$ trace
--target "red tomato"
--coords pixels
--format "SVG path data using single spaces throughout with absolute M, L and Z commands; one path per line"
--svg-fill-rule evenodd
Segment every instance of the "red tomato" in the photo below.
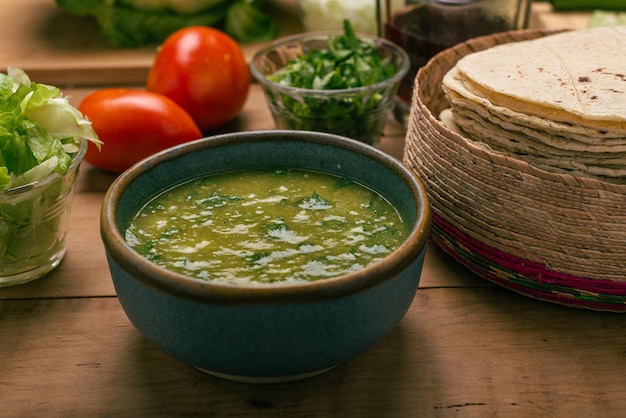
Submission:
M 158 94 L 141 90 L 117 89 L 103 89 L 86 96 L 78 108 L 92 123 L 94 129 L 103 143 L 100 150 L 90 143 L 84 160 L 95 166 L 118 174 L 145 157 L 162 150 L 182 143 L 201 138 L 202 134 L 190 115 L 175 103 L 166 97 Z
M 239 45 L 230 37 L 221 31 L 210 27 L 192 26 L 180 30 L 170 35 L 160 47 L 147 79 L 147 90 L 165 95 L 177 103 L 189 113 L 203 132 L 217 128 L 232 119 L 240 112 L 247 98 L 250 82 L 250 75 L 245 57 Z

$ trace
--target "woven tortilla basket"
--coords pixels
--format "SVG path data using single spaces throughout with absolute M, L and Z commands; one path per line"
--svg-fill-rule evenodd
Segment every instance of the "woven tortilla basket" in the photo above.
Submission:
M 530 29 L 508 32 L 472 39 L 440 53 L 417 73 L 403 159 L 405 164 L 425 185 L 431 202 L 433 215 L 432 238 L 442 249 L 477 275 L 497 284 L 532 298 L 574 307 L 626 313 L 626 185 L 546 171 L 522 161 L 478 147 L 441 124 L 437 117 L 448 104 L 441 87 L 443 76 L 463 56 L 498 44 L 538 38 L 555 32 Z

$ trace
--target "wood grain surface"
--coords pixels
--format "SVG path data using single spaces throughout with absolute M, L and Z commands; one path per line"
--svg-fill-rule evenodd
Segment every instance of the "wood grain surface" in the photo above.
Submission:
M 56 85 L 67 84 L 72 87 L 106 85 L 125 85 L 142 84 L 153 61 L 157 45 L 151 45 L 133 49 L 113 47 L 101 34 L 95 20 L 72 15 L 59 8 L 54 0 L 3 0 L 0 9 L 0 70 L 5 71 L 8 66 L 19 67 L 27 71 L 33 80 Z M 281 36 L 302 31 L 296 2 L 288 0 L 267 0 L 268 10 L 275 17 Z M 265 43 L 248 43 L 241 45 L 245 56 L 249 59 L 257 49 Z
M 66 259 L 55 271 L 30 284 L 0 289 L 0 415 L 8 417 L 152 417 L 163 416 L 250 417 L 621 417 L 625 409 L 626 323 L 622 315 L 581 310 L 539 302 L 492 285 L 466 271 L 434 246 L 429 247 L 419 290 L 407 315 L 387 338 L 357 358 L 315 378 L 287 384 L 257 385 L 233 383 L 202 373 L 155 348 L 136 331 L 120 307 L 108 271 L 99 232 L 99 214 L 102 198 L 115 176 L 85 164 L 81 167 L 77 194 L 74 198 Z M 38 33 L 51 35 L 57 18 L 70 20 L 75 27 L 85 28 L 85 22 L 78 22 L 49 7 L 52 0 L 14 0 L 12 8 L 0 7 L 0 63 L 5 66 L 8 54 L 13 62 L 57 77 L 75 105 L 99 84 L 94 81 L 121 83 L 122 79 L 97 76 L 86 85 L 75 82 L 90 71 L 117 71 L 117 66 L 145 68 L 150 52 L 114 51 L 96 38 L 85 40 L 85 61 L 61 40 L 40 41 L 32 38 L 17 56 L 6 36 L 9 31 L 3 22 L 38 22 Z M 254 84 L 243 112 L 220 132 L 270 128 L 274 126 L 259 86 Z M 380 148 L 399 159 L 403 154 L 404 130 L 390 122 Z M 19 11 L 39 6 L 36 17 L 20 15 Z M 57 57 L 63 57 L 66 66 L 76 68 L 65 71 Z

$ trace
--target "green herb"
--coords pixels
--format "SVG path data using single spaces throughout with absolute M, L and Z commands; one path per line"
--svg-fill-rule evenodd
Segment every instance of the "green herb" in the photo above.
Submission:
M 348 20 L 344 20 L 344 34 L 329 36 L 327 49 L 313 49 L 287 63 L 285 67 L 269 77 L 269 80 L 281 85 L 300 89 L 319 90 L 340 90 L 358 88 L 373 85 L 391 78 L 397 72 L 394 64 L 389 57 L 382 57 L 375 45 L 356 36 Z M 292 129 L 320 131 L 334 133 L 363 141 L 372 144 L 381 132 L 385 124 L 384 111 L 381 107 L 382 103 L 392 97 L 395 90 L 394 84 L 371 91 L 342 92 L 332 95 L 298 92 L 274 94 L 271 90 L 266 91 L 270 100 L 276 106 L 281 102 L 289 113 L 281 115 L 286 119 L 287 127 Z
M 245 257 L 246 259 L 253 263 L 255 263 L 258 261 L 271 255 L 270 253 L 266 252 L 256 252 L 251 255 L 252 256 Z
M 303 209 L 316 210 L 323 210 L 331 208 L 332 206 L 328 201 L 319 195 L 314 191 L 310 197 L 302 199 L 296 203 Z
M 293 87 L 320 90 L 346 89 L 367 86 L 383 81 L 391 77 L 395 72 L 394 64 L 387 59 L 383 59 L 379 54 L 375 45 L 364 41 L 357 37 L 348 20 L 344 20 L 344 34 L 329 37 L 327 49 L 313 49 L 288 63 L 285 67 L 269 78 L 274 82 Z
M 341 189 L 349 185 L 353 184 L 353 183 L 350 179 L 344 178 L 339 179 L 333 186 L 336 189 Z
M 226 205 L 231 202 L 235 202 L 243 200 L 243 197 L 237 196 L 233 196 L 220 193 L 216 191 L 209 196 L 203 200 L 210 203 L 207 207 L 215 208 Z

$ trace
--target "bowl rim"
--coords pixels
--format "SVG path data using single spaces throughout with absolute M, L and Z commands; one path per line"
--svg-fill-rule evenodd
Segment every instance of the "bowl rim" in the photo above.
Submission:
M 266 55 L 272 50 L 280 46 L 298 41 L 313 40 L 324 40 L 333 35 L 343 35 L 344 31 L 316 31 L 290 35 L 278 39 L 256 51 L 252 57 L 249 64 L 251 74 L 257 81 L 263 85 L 294 94 L 310 94 L 327 95 L 332 93 L 336 95 L 345 94 L 354 94 L 374 90 L 382 89 L 390 85 L 394 85 L 398 82 L 408 73 L 411 64 L 409 55 L 404 49 L 395 43 L 379 36 L 361 33 L 356 33 L 356 36 L 360 39 L 367 42 L 380 44 L 399 54 L 402 58 L 402 65 L 398 68 L 393 76 L 377 83 L 365 86 L 342 89 L 311 89 L 288 86 L 273 82 L 263 75 L 256 65 L 262 56 Z
M 422 252 L 428 240 L 431 223 L 430 207 L 425 188 L 409 170 L 397 159 L 373 147 L 355 140 L 331 134 L 317 132 L 282 130 L 264 130 L 229 133 L 211 136 L 170 148 L 152 155 L 137 163 L 117 177 L 106 192 L 101 209 L 100 220 L 101 237 L 108 255 L 145 285 L 181 298 L 214 303 L 288 303 L 331 299 L 357 293 L 385 282 L 407 266 Z M 342 148 L 362 154 L 391 169 L 407 185 L 417 204 L 416 221 L 404 242 L 381 261 L 354 272 L 321 280 L 305 282 L 274 283 L 267 285 L 228 285 L 199 280 L 160 267 L 144 258 L 127 244 L 116 223 L 117 215 L 116 203 L 135 179 L 148 172 L 161 163 L 173 160 L 198 150 L 245 142 L 300 142 L 304 141 Z

